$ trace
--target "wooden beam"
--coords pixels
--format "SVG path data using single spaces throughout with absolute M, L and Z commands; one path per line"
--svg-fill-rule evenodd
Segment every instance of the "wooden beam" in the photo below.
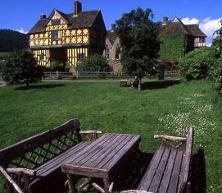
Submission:
M 95 183 L 90 184 L 98 191 L 102 193 L 105 193 L 104 189 L 97 184 Z
M 102 131 L 96 130 L 89 130 L 85 131 L 80 131 L 80 134 L 102 134 Z
M 124 190 L 126 191 L 121 191 L 121 193 L 151 193 L 153 192 L 149 192 L 141 190 Z
M 8 168 L 5 170 L 9 173 L 16 174 L 22 174 L 20 173 L 25 174 L 31 176 L 36 176 L 36 171 L 25 168 Z
M 16 191 L 18 193 L 24 193 L 22 190 L 10 176 L 5 170 L 4 168 L 0 166 L 0 171 L 2 174 L 6 179 L 13 187 Z
M 185 142 L 187 139 L 188 138 L 174 136 L 164 135 L 154 135 L 154 139 L 167 140 L 176 142 L 179 141 Z

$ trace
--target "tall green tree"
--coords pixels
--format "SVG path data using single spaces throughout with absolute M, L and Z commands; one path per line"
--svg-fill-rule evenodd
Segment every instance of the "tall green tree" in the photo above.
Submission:
M 153 14 L 151 9 L 144 9 L 138 8 L 128 13 L 123 14 L 122 18 L 116 21 L 116 22 L 113 26 L 114 31 L 117 33 L 120 38 L 122 47 L 122 63 L 125 70 L 128 74 L 136 76 L 139 78 L 139 89 L 141 85 L 141 79 L 146 73 L 151 71 L 153 65 L 156 58 L 157 58 L 160 47 L 160 42 L 158 38 L 158 28 L 157 24 L 153 22 Z
M 214 74 L 216 81 L 218 84 L 218 90 L 221 90 L 222 88 L 222 19 L 221 22 L 221 28 L 215 32 L 216 37 L 213 41 L 212 47 L 214 48 L 215 52 L 215 54 L 217 61 L 215 61 L 217 65 L 215 69 L 214 70 Z
M 29 51 L 15 51 L 7 57 L 3 64 L 2 75 L 3 80 L 4 80 L 10 84 L 25 84 L 27 88 L 29 88 L 31 83 L 41 80 L 42 74 L 42 70 L 40 66 L 38 66 L 31 52 Z

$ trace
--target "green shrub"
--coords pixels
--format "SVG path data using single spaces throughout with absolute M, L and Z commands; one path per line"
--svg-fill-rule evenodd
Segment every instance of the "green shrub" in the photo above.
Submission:
M 77 67 L 79 71 L 83 71 L 98 72 L 109 71 L 110 69 L 110 68 L 107 61 L 103 56 L 96 54 L 94 55 L 92 55 L 85 58 L 80 62 L 78 63 Z
M 41 80 L 42 75 L 43 75 L 41 66 L 38 66 L 31 52 L 27 51 L 16 51 L 9 55 L 6 59 L 3 64 L 2 72 L 2 76 L 3 80 L 4 80 L 10 84 L 26 84 L 27 87 L 29 87 L 31 83 L 36 82 Z
M 50 69 L 53 71 L 65 71 L 66 69 L 66 64 L 64 63 L 62 63 L 58 61 L 54 61 L 50 62 Z
M 213 79 L 215 75 L 215 68 L 217 68 L 217 64 L 216 59 L 214 54 L 214 50 L 211 48 L 198 48 L 200 49 L 195 49 L 195 50 L 187 54 L 184 58 L 180 59 L 179 63 L 182 73 L 187 80 L 200 79 L 204 79 L 206 78 Z

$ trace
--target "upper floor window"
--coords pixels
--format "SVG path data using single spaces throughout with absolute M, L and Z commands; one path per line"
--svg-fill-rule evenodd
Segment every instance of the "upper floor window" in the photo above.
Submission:
M 60 19 L 52 19 L 51 22 L 52 25 L 60 25 L 61 23 Z
M 51 32 L 51 37 L 52 41 L 54 41 L 58 40 L 58 32 L 59 31 L 55 30 Z

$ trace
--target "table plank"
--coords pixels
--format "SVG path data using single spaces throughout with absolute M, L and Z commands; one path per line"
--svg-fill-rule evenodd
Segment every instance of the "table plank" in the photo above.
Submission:
M 113 150 L 114 152 L 118 147 L 118 145 L 122 143 L 122 140 L 126 140 L 124 139 L 128 137 L 129 136 L 116 136 L 116 138 L 112 141 L 111 142 L 111 143 L 106 142 L 106 144 L 104 148 L 100 151 L 95 154 L 92 158 L 89 158 L 88 162 L 86 162 L 85 161 L 84 166 L 92 167 L 94 167 L 101 168 L 97 166 L 99 165 L 98 164 L 110 154 L 111 154 Z
M 103 168 L 107 168 L 105 169 L 110 170 L 118 163 L 119 160 L 123 158 L 125 154 L 127 154 L 132 147 L 136 144 L 140 142 L 141 138 L 140 136 L 134 136 L 133 139 L 128 142 L 121 150 L 116 153 L 108 163 L 103 166 Z
M 68 174 L 83 175 L 90 177 L 108 178 L 110 170 L 128 153 L 131 149 L 133 147 L 140 142 L 141 137 L 137 135 L 119 134 L 106 134 L 93 142 L 82 151 L 78 154 L 74 155 L 71 159 L 62 166 L 62 171 Z

